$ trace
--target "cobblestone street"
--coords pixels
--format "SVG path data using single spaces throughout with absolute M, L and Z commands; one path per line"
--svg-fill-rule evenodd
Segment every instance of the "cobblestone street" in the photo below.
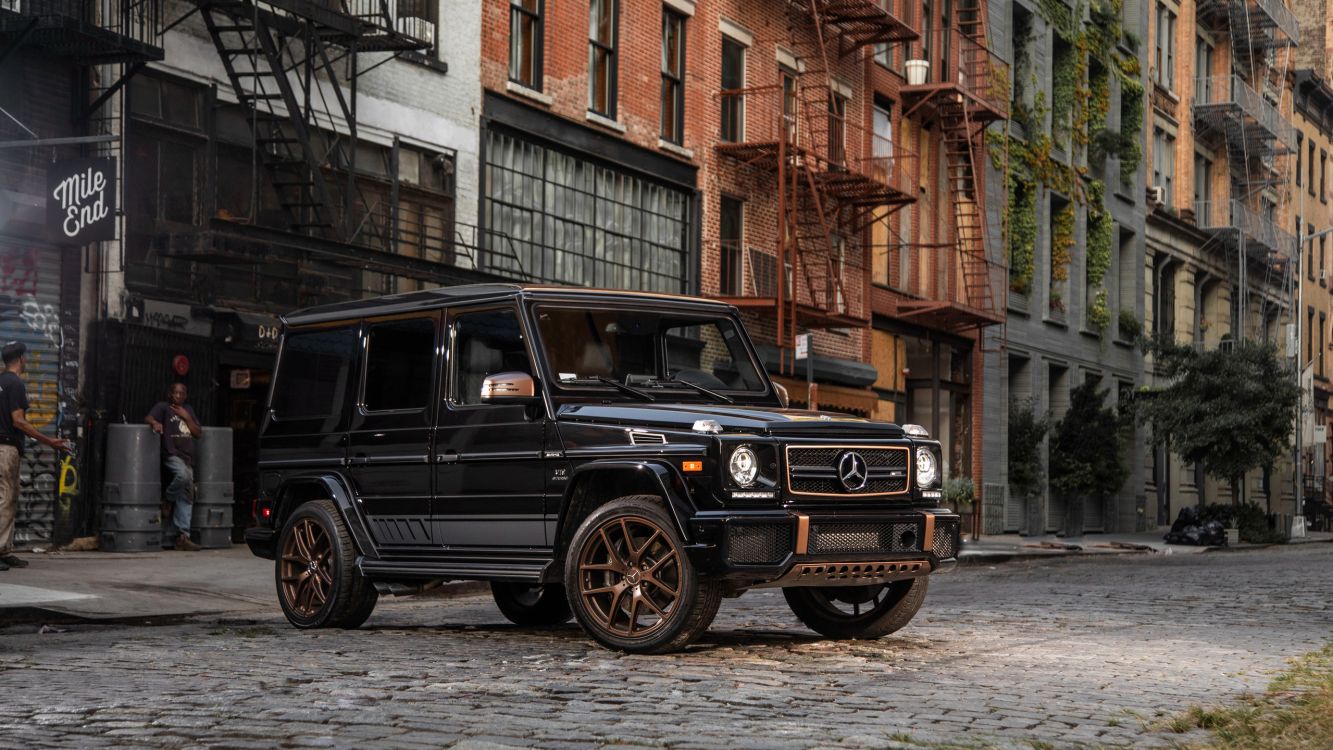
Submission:
M 926 606 L 909 628 L 877 642 L 821 641 L 798 625 L 777 591 L 754 592 L 726 602 L 710 633 L 688 653 L 662 657 L 627 657 L 595 647 L 573 624 L 550 632 L 508 626 L 487 596 L 445 600 L 383 600 L 365 630 L 298 633 L 274 613 L 159 626 L 70 626 L 67 631 L 38 633 L 35 625 L 0 630 L 0 747 L 123 746 L 569 748 L 595 746 L 774 748 L 917 746 L 935 743 L 981 746 L 1165 745 L 1182 739 L 1146 725 L 1194 704 L 1220 703 L 1264 686 L 1289 657 L 1317 648 L 1333 631 L 1333 544 L 1318 544 L 1229 553 L 1036 561 L 970 568 L 934 579 Z

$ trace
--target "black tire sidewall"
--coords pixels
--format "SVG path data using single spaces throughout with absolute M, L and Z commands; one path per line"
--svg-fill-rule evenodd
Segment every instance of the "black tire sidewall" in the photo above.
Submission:
M 353 567 L 357 554 L 341 530 L 341 519 L 334 516 L 338 511 L 329 500 L 305 502 L 288 517 L 279 539 L 278 556 L 275 566 L 275 580 L 280 605 L 289 622 L 299 628 L 320 628 L 337 625 L 332 621 L 339 610 L 346 609 L 346 599 L 352 595 L 354 589 L 360 592 L 360 587 L 354 586 L 349 577 L 360 576 Z M 303 617 L 292 608 L 283 594 L 282 577 L 282 555 L 296 522 L 305 518 L 315 519 L 332 541 L 333 562 L 330 566 L 333 582 L 328 599 L 316 614 L 309 618 Z M 366 606 L 364 599 L 359 596 L 358 609 Z
M 573 615 L 568 602 L 564 584 L 552 584 L 538 585 L 501 581 L 491 581 L 492 598 L 507 620 L 517 625 L 529 627 L 538 627 L 559 625 L 569 621 Z M 539 588 L 538 598 L 535 604 L 527 604 L 518 600 L 518 592 Z
M 699 593 L 700 582 L 673 521 L 662 507 L 657 497 L 640 495 L 623 497 L 603 505 L 590 514 L 577 529 L 566 552 L 565 569 L 566 595 L 576 620 L 585 632 L 600 643 L 610 648 L 635 653 L 656 653 L 667 648 L 689 624 Z M 643 637 L 627 638 L 605 631 L 587 609 L 580 592 L 579 560 L 584 545 L 595 530 L 608 521 L 623 516 L 644 516 L 659 526 L 675 549 L 680 561 L 680 588 L 676 602 L 666 625 Z
M 784 597 L 793 612 L 806 626 L 825 637 L 837 640 L 864 639 L 875 639 L 901 629 L 913 618 L 923 602 L 928 589 L 928 577 L 924 576 L 908 580 L 909 585 L 890 602 L 884 602 L 878 607 L 859 616 L 843 615 L 839 616 L 827 611 L 815 592 L 823 590 L 813 587 L 789 587 L 783 589 Z

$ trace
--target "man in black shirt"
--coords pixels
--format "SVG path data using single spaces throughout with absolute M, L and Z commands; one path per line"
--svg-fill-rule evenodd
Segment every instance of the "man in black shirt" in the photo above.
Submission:
M 23 454 L 25 435 L 45 445 L 67 452 L 73 450 L 70 441 L 46 436 L 26 420 L 26 410 L 30 407 L 22 378 L 27 364 L 27 348 L 22 342 L 11 342 L 0 348 L 0 356 L 3 360 L 4 369 L 0 374 L 0 572 L 11 567 L 27 567 L 28 562 L 13 554 L 12 545 L 19 491 L 19 477 L 20 459 Z
M 201 548 L 189 538 L 191 525 L 194 491 L 193 459 L 194 441 L 202 436 L 202 429 L 191 407 L 186 403 L 187 389 L 184 383 L 175 383 L 170 387 L 168 400 L 155 405 L 144 420 L 162 437 L 162 455 L 164 464 L 172 478 L 165 491 L 166 501 L 173 506 L 170 519 L 163 519 L 164 545 L 174 538 L 174 545 L 177 550 L 195 551 Z

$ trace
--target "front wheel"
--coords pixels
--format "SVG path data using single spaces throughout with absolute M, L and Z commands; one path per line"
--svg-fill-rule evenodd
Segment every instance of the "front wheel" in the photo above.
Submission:
M 576 530 L 566 556 L 565 581 L 567 594 L 576 618 L 587 633 L 605 646 L 632 653 L 665 653 L 683 648 L 709 628 L 720 604 L 720 586 L 715 582 L 700 579 L 685 551 L 685 545 L 658 497 L 647 495 L 621 497 L 595 510 Z
M 363 577 L 355 567 L 356 551 L 346 526 L 337 508 L 328 499 L 304 503 L 289 518 L 282 531 L 275 573 L 279 602 L 289 622 L 298 628 L 359 627 L 370 615 L 377 601 L 377 594 L 372 584 Z
M 782 589 L 790 609 L 808 627 L 826 637 L 834 639 L 875 639 L 896 631 L 907 625 L 922 605 L 929 583 L 925 576 L 892 583 L 863 586 L 835 587 L 791 587 Z
M 517 625 L 526 626 L 552 626 L 567 622 L 572 616 L 565 590 L 560 584 L 535 585 L 523 583 L 492 581 L 491 586 L 492 594 L 497 606 L 508 620 Z

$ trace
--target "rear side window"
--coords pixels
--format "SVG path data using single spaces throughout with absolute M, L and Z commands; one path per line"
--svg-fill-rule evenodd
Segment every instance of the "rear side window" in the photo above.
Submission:
M 273 392 L 272 407 L 275 415 L 281 418 L 324 417 L 340 413 L 352 373 L 351 364 L 356 337 L 354 328 L 290 333 L 286 336 Z
M 367 411 L 409 410 L 424 408 L 430 402 L 436 338 L 436 328 L 434 319 L 424 318 L 377 323 L 370 326 L 363 404 Z

